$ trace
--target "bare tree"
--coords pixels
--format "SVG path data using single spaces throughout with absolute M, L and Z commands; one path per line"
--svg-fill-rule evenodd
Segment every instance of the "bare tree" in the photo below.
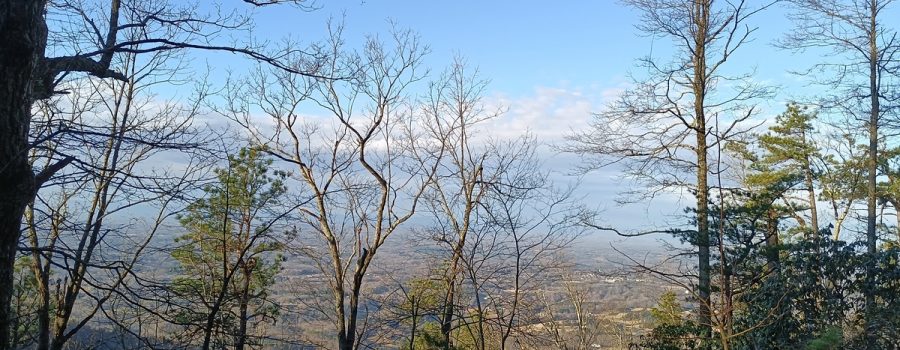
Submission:
M 40 300 L 36 344 L 37 349 L 60 349 L 95 317 L 109 299 L 117 294 L 134 271 L 137 262 L 166 219 L 173 216 L 183 193 L 193 188 L 200 173 L 202 162 L 192 156 L 199 154 L 204 136 L 191 125 L 198 106 L 198 101 L 159 103 L 145 90 L 148 86 L 177 78 L 178 59 L 165 52 L 158 52 L 139 62 L 135 54 L 122 55 L 115 65 L 128 79 L 124 81 L 93 79 L 75 81 L 68 85 L 73 92 L 70 97 L 42 104 L 35 119 L 35 142 L 30 153 L 32 162 L 48 165 L 63 159 L 71 159 L 72 166 L 55 174 L 43 183 L 35 202 L 27 207 L 25 221 L 26 251 L 32 258 L 32 272 L 37 282 L 37 293 Z M 178 155 L 187 161 L 179 168 L 149 165 L 162 159 Z M 150 213 L 149 220 L 138 220 L 131 215 L 136 212 Z
M 441 340 L 432 346 L 449 349 L 459 342 L 481 348 L 494 346 L 504 348 L 513 337 L 523 335 L 518 326 L 528 318 L 519 314 L 535 301 L 530 291 L 546 268 L 545 263 L 551 251 L 564 246 L 576 220 L 568 220 L 578 212 L 570 192 L 554 190 L 546 172 L 539 165 L 536 140 L 528 136 L 511 140 L 500 140 L 485 136 L 485 122 L 501 115 L 502 107 L 491 107 L 483 101 L 483 93 L 487 83 L 460 58 L 456 58 L 445 74 L 432 84 L 422 104 L 420 116 L 409 128 L 410 137 L 420 141 L 412 144 L 413 157 L 424 168 L 438 160 L 436 173 L 423 196 L 424 208 L 432 218 L 432 223 L 422 231 L 441 248 L 430 257 L 442 261 L 437 279 L 441 281 L 443 294 L 439 319 Z M 467 299 L 475 300 L 475 305 L 468 304 Z M 472 339 L 462 340 L 460 334 Z
M 558 350 L 588 350 L 600 335 L 602 320 L 592 314 L 592 310 L 588 310 L 588 297 L 587 288 L 578 281 L 573 280 L 572 274 L 565 274 L 562 281 L 566 306 L 570 306 L 574 312 L 574 321 L 570 327 L 557 310 L 559 306 L 554 304 L 546 294 L 543 298 L 546 304 L 545 311 L 548 315 L 548 320 L 546 330 Z
M 603 112 L 597 114 L 588 131 L 572 135 L 568 149 L 593 160 L 586 168 L 619 164 L 628 176 L 648 186 L 652 190 L 639 198 L 651 198 L 662 191 L 676 188 L 689 190 L 696 198 L 696 228 L 688 232 L 690 244 L 696 246 L 698 263 L 697 289 L 701 324 L 711 328 L 710 293 L 710 260 L 709 193 L 710 157 L 716 157 L 717 143 L 748 131 L 741 125 L 757 112 L 752 102 L 770 94 L 770 90 L 752 82 L 749 75 L 729 76 L 725 71 L 728 62 L 751 37 L 756 28 L 749 26 L 749 18 L 769 6 L 766 1 L 752 8 L 746 1 L 682 0 L 627 0 L 627 4 L 638 10 L 642 16 L 638 29 L 650 36 L 669 38 L 676 51 L 668 64 L 651 56 L 640 60 L 640 67 L 646 70 L 647 78 L 635 78 L 635 87 L 626 92 Z M 715 128 L 716 120 L 725 123 L 723 129 Z
M 429 184 L 424 200 L 427 210 L 437 219 L 437 225 L 430 232 L 431 238 L 450 251 L 443 278 L 445 293 L 441 308 L 440 325 L 444 348 L 452 347 L 451 334 L 454 322 L 463 257 L 468 235 L 476 220 L 476 214 L 491 183 L 496 181 L 504 170 L 503 166 L 485 171 L 486 158 L 498 156 L 490 153 L 490 149 L 476 145 L 478 126 L 485 121 L 497 117 L 500 111 L 488 110 L 482 101 L 486 81 L 481 80 L 476 71 L 469 73 L 463 58 L 457 58 L 442 78 L 432 84 L 423 104 L 421 116 L 416 125 L 410 125 L 410 133 L 422 128 L 425 142 L 414 143 L 412 150 L 414 157 L 423 167 L 438 159 L 442 160 L 434 179 Z
M 11 319 L 9 303 L 12 294 L 13 268 L 25 208 L 34 200 L 38 188 L 56 172 L 73 162 L 74 158 L 63 158 L 36 171 L 29 162 L 28 153 L 32 146 L 29 141 L 33 106 L 36 101 L 48 98 L 55 94 L 61 77 L 74 73 L 88 74 L 98 78 L 125 81 L 127 77 L 110 66 L 116 56 L 124 52 L 143 53 L 189 48 L 233 52 L 266 62 L 295 73 L 314 74 L 295 69 L 281 61 L 278 53 L 267 54 L 257 45 L 230 42 L 228 34 L 248 28 L 251 22 L 239 12 L 202 14 L 194 4 L 164 1 L 135 1 L 109 0 L 87 5 L 80 1 L 14 0 L 0 3 L 0 82 L 0 114 L 5 118 L 0 133 L 0 179 L 5 185 L 0 192 L 0 302 L 0 349 L 10 348 L 9 330 Z M 292 3 L 304 8 L 310 7 L 301 0 L 243 0 L 247 5 L 260 6 L 281 3 Z M 130 29 L 145 30 L 146 37 L 124 37 L 120 34 Z
M 442 347 L 463 346 L 479 349 L 504 349 L 515 344 L 527 344 L 535 341 L 538 334 L 524 326 L 541 322 L 536 310 L 540 307 L 540 293 L 550 282 L 558 264 L 553 258 L 555 253 L 567 246 L 580 232 L 580 220 L 585 214 L 576 201 L 571 188 L 561 190 L 555 187 L 536 156 L 537 144 L 533 138 L 526 136 L 511 140 L 469 141 L 468 150 L 481 150 L 478 164 L 483 191 L 469 214 L 469 225 L 465 245 L 461 246 L 454 241 L 459 239 L 449 216 L 439 208 L 453 207 L 460 211 L 462 201 L 448 201 L 434 211 L 435 221 L 428 231 L 443 249 L 439 253 L 448 264 L 454 256 L 458 256 L 459 279 L 449 286 L 446 271 L 441 278 L 445 283 L 444 288 L 453 288 L 455 297 L 448 300 L 445 293 L 444 303 L 453 303 L 454 320 L 450 327 L 451 339 L 447 340 L 442 329 Z M 439 186 L 449 194 L 445 198 L 453 198 L 448 189 L 458 185 L 459 178 L 439 178 L 435 181 L 445 181 Z M 440 317 L 442 322 L 447 319 L 445 314 Z
M 597 344 L 604 345 L 612 345 L 616 349 L 629 349 L 635 343 L 637 334 L 635 325 L 629 325 L 627 320 L 613 319 L 602 314 L 603 307 L 592 293 L 593 272 L 577 271 L 569 263 L 560 267 L 561 273 L 556 281 L 557 286 L 561 285 L 562 289 L 553 293 L 542 293 L 541 297 L 543 305 L 542 310 L 543 320 L 541 324 L 546 335 L 545 343 L 552 344 L 558 350 L 586 350 L 594 348 Z
M 568 246 L 581 232 L 580 220 L 585 214 L 573 199 L 574 188 L 559 190 L 550 183 L 548 174 L 539 168 L 540 163 L 525 151 L 520 165 L 514 167 L 495 184 L 486 208 L 489 216 L 488 225 L 498 231 L 504 247 L 497 256 L 502 262 L 494 290 L 500 290 L 499 295 L 490 296 L 492 311 L 496 315 L 500 349 L 507 349 L 513 341 L 519 343 L 528 341 L 535 336 L 534 332 L 522 326 L 540 322 L 540 318 L 534 316 L 540 305 L 540 291 L 552 280 L 549 276 L 559 272 L 559 262 L 554 259 L 556 253 Z M 512 149 L 528 150 L 528 145 L 515 142 L 511 144 Z
M 364 340 L 360 337 L 366 326 L 364 286 L 367 274 L 379 250 L 390 236 L 415 213 L 420 197 L 436 169 L 410 161 L 407 153 L 409 140 L 402 128 L 410 114 L 406 89 L 421 79 L 425 73 L 420 65 L 427 48 L 421 45 L 417 36 L 409 31 L 395 30 L 388 44 L 372 36 L 359 53 L 344 49 L 339 26 L 321 50 L 327 53 L 328 61 L 320 65 L 323 75 L 350 77 L 339 80 L 304 78 L 276 70 L 257 75 L 245 91 L 234 91 L 226 113 L 243 126 L 254 143 L 268 146 L 270 153 L 295 169 L 296 179 L 306 188 L 302 194 L 310 202 L 299 206 L 303 230 L 310 230 L 314 234 L 301 237 L 302 250 L 327 280 L 331 303 L 330 317 L 333 322 L 337 347 L 342 350 L 357 349 Z M 330 118 L 317 122 L 300 113 L 309 104 L 326 112 Z M 261 128 L 252 113 L 258 110 L 271 122 L 272 129 Z
M 848 218 L 853 218 L 855 205 L 866 198 L 866 177 L 864 169 L 866 162 L 866 150 L 856 142 L 856 136 L 850 131 L 840 132 L 825 138 L 822 143 L 824 152 L 827 152 L 823 166 L 820 183 L 822 190 L 821 198 L 827 201 L 832 216 L 834 221 L 833 225 L 832 238 L 836 240 L 842 239 L 845 225 Z

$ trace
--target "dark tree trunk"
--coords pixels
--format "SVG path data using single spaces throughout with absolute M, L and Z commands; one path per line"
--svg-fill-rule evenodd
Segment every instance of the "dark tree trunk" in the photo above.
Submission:
M 239 325 L 238 340 L 237 338 L 235 349 L 238 350 L 243 350 L 246 343 L 248 318 L 248 308 L 250 292 L 250 280 L 252 276 L 252 268 L 245 265 L 242 269 L 243 275 L 242 288 L 239 309 L 240 314 Z
M 451 263 L 448 270 L 447 283 L 447 291 L 445 296 L 441 318 L 442 349 L 452 349 L 452 344 L 451 334 L 453 327 L 453 322 L 455 313 L 456 287 L 457 276 L 459 275 L 459 262 L 462 257 L 462 251 L 466 236 L 467 230 L 460 235 L 460 239 L 454 247 L 454 251 Z
M 38 323 L 37 321 L 36 349 L 41 350 L 45 350 L 49 349 L 50 340 L 50 287 L 49 272 L 50 264 L 42 265 L 43 258 L 38 250 L 31 253 L 33 258 L 31 269 L 37 283 L 36 293 L 39 298 L 37 313 Z M 33 211 L 33 207 L 28 207 L 25 215 L 25 219 L 28 229 L 31 241 L 31 245 L 35 247 L 39 246 L 34 220 Z
M 867 162 L 867 228 L 866 235 L 869 260 L 866 264 L 866 285 L 864 289 L 865 302 L 866 336 L 870 343 L 874 345 L 874 334 L 876 326 L 874 322 L 873 315 L 875 305 L 874 288 L 875 261 L 874 257 L 877 247 L 876 216 L 877 206 L 877 191 L 878 136 L 878 127 L 880 112 L 879 66 L 880 54 L 877 41 L 877 18 L 878 4 L 877 0 L 871 0 L 870 7 L 870 26 L 868 35 L 869 43 L 869 68 L 871 108 L 868 126 L 869 138 L 868 150 L 869 154 Z
M 442 312 L 441 321 L 442 345 L 443 349 L 451 349 L 451 337 L 453 318 L 455 311 L 455 301 L 456 297 L 455 292 L 455 277 L 448 280 L 447 289 Z M 455 274 L 451 274 L 452 277 Z
M 349 304 L 348 320 L 346 329 L 342 338 L 339 338 L 340 342 L 340 350 L 352 350 L 356 348 L 357 344 L 357 328 L 359 305 L 360 295 L 363 277 L 365 274 L 365 270 L 362 266 L 364 260 L 368 258 L 368 253 L 364 250 L 357 268 L 357 272 L 355 273 L 351 290 Z
M 692 84 L 694 96 L 694 110 L 696 141 L 697 169 L 696 197 L 697 201 L 697 234 L 696 243 L 698 247 L 698 267 L 699 271 L 698 288 L 700 307 L 699 321 L 704 330 L 705 336 L 711 336 L 712 328 L 711 294 L 710 245 L 708 209 L 709 194 L 708 183 L 708 148 L 706 140 L 707 130 L 705 111 L 706 86 L 707 80 L 706 53 L 708 22 L 711 4 L 707 1 L 694 2 L 693 16 L 696 27 L 694 42 L 694 52 L 692 60 L 693 68 Z
M 767 213 L 766 224 L 767 228 L 766 237 L 766 252 L 767 268 L 773 277 L 777 277 L 780 273 L 779 241 L 778 232 L 779 219 L 777 211 L 773 209 L 769 209 Z
M 38 313 L 38 325 L 37 348 L 39 350 L 44 350 L 49 349 L 50 343 L 50 324 L 50 304 L 49 291 L 46 286 L 49 286 L 49 280 L 46 275 L 41 275 L 42 279 L 39 283 L 38 293 L 41 299 L 39 304 Z
M 812 237 L 818 238 L 819 234 L 818 211 L 817 207 L 814 183 L 814 176 L 811 163 L 807 156 L 804 163 L 805 169 L 805 186 L 807 187 L 809 207 L 810 206 L 811 215 Z
M 418 323 L 417 325 L 418 317 L 418 305 L 415 295 L 411 303 L 411 308 L 412 312 L 411 319 L 411 329 L 409 345 L 409 349 L 412 350 L 415 348 L 415 341 L 417 329 Z
M 35 177 L 27 158 L 28 140 L 35 77 L 44 56 L 47 34 L 46 25 L 43 17 L 45 1 L 37 0 L 0 0 L 0 185 L 0 260 L 0 326 L 0 349 L 11 349 L 10 329 L 15 317 L 11 308 L 11 299 L 13 292 L 14 266 L 22 220 L 26 207 L 33 199 L 35 191 Z

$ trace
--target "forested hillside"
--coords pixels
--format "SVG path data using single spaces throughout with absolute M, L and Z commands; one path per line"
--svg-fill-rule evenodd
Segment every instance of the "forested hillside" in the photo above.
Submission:
M 381 2 L 286 0 L 2 0 L 0 10 L 0 349 L 562 349 L 900 349 L 900 17 L 900 2 L 893 0 L 629 0 L 558 4 L 530 2 Z

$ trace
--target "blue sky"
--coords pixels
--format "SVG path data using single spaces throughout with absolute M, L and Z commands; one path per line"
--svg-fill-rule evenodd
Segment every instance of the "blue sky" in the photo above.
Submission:
M 527 93 L 536 86 L 549 86 L 565 82 L 581 85 L 616 79 L 630 62 L 632 54 L 642 46 L 633 39 L 632 28 L 627 24 L 634 15 L 627 9 L 613 4 L 613 1 L 596 1 L 562 2 L 555 4 L 521 1 L 381 1 L 340 0 L 323 2 L 321 9 L 310 13 L 300 13 L 270 8 L 260 10 L 257 17 L 258 33 L 273 32 L 291 33 L 294 37 L 316 39 L 323 36 L 327 18 L 345 18 L 348 39 L 352 42 L 366 34 L 387 32 L 389 20 L 419 33 L 432 50 L 429 66 L 438 67 L 445 66 L 456 52 L 478 65 L 491 82 L 494 89 L 512 94 Z
M 326 25 L 329 19 L 344 20 L 345 37 L 350 47 L 359 47 L 367 34 L 387 36 L 391 20 L 400 27 L 415 31 L 432 50 L 425 63 L 432 71 L 441 71 L 458 53 L 480 69 L 482 77 L 491 81 L 486 93 L 493 102 L 507 106 L 510 110 L 492 125 L 491 134 L 512 136 L 529 131 L 548 143 L 560 142 L 565 134 L 586 124 L 590 116 L 629 84 L 628 72 L 639 72 L 634 60 L 652 52 L 662 56 L 671 43 L 666 39 L 643 37 L 635 27 L 639 17 L 635 11 L 614 0 L 574 1 L 514 1 L 510 0 L 400 1 L 322 0 L 320 9 L 308 13 L 280 6 L 259 8 L 254 15 L 256 26 L 254 35 L 274 42 L 287 36 L 308 43 L 326 38 Z M 736 72 L 743 73 L 756 70 L 754 78 L 783 88 L 777 97 L 763 103 L 761 117 L 769 117 L 781 112 L 786 101 L 804 90 L 789 70 L 802 68 L 815 54 L 796 55 L 773 47 L 773 42 L 791 28 L 783 7 L 774 7 L 750 20 L 749 26 L 759 27 L 751 42 L 734 56 L 729 65 Z M 622 187 L 621 176 L 612 168 L 585 176 L 583 185 L 587 200 L 606 212 L 604 216 L 610 224 L 636 228 L 661 225 L 682 225 L 686 220 L 679 214 L 692 200 L 687 196 L 680 202 L 667 199 L 626 207 L 617 207 L 611 200 Z M 204 56 L 220 68 L 226 65 L 238 72 L 249 65 L 247 60 L 231 55 L 213 54 Z M 560 173 L 570 172 L 574 165 L 572 156 L 556 155 L 548 158 L 548 167 Z
M 636 12 L 614 0 L 548 2 L 499 0 L 495 1 L 387 1 L 334 0 L 319 2 L 321 9 L 306 13 L 282 7 L 266 7 L 256 13 L 257 34 L 273 38 L 286 35 L 306 41 L 314 41 L 324 37 L 328 18 L 345 18 L 347 37 L 350 44 L 367 34 L 387 32 L 389 20 L 419 33 L 432 50 L 429 61 L 431 67 L 442 67 L 456 52 L 481 68 L 485 76 L 491 79 L 494 90 L 513 95 L 528 94 L 538 87 L 559 86 L 580 87 L 615 86 L 624 82 L 635 58 L 648 54 L 653 46 L 660 50 L 669 44 L 664 40 L 641 37 L 634 27 L 638 19 Z M 759 28 L 755 41 L 734 60 L 743 67 L 759 66 L 761 79 L 779 78 L 794 59 L 786 52 L 778 52 L 779 59 L 772 59 L 776 50 L 769 44 L 789 28 L 782 8 L 772 8 L 751 22 Z M 761 51 L 768 51 L 766 55 L 753 54 Z

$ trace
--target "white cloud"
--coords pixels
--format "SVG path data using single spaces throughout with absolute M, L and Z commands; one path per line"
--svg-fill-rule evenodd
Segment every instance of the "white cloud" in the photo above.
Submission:
M 560 141 L 573 130 L 578 130 L 587 126 L 592 114 L 602 109 L 603 104 L 620 93 L 622 89 L 617 87 L 604 89 L 590 88 L 591 89 L 563 87 L 538 87 L 530 94 L 512 98 L 499 94 L 490 98 L 489 105 L 506 108 L 506 113 L 488 123 L 484 128 L 489 131 L 491 137 L 516 137 L 529 132 L 543 142 L 553 142 Z

